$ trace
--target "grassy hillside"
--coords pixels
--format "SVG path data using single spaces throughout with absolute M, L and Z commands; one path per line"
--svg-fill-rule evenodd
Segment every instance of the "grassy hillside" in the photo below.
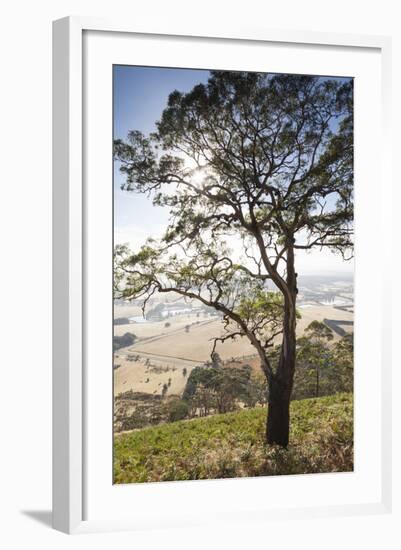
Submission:
M 353 394 L 338 394 L 333 396 L 291 402 L 291 446 L 287 449 L 267 447 L 263 444 L 266 416 L 266 409 L 258 408 L 161 425 L 132 432 L 119 434 L 115 436 L 114 479 L 115 483 L 124 483 L 221 478 L 345 471 L 353 471 Z

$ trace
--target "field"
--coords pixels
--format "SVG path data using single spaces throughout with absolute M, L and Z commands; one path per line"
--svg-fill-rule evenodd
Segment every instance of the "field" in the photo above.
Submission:
M 275 447 L 266 447 L 264 443 L 266 408 L 247 409 L 236 412 L 177 422 L 115 435 L 114 452 L 114 483 L 125 483 L 263 476 L 344 471 L 353 471 L 353 398 L 351 394 L 338 394 L 333 396 L 291 402 L 291 443 L 287 450 Z
M 114 392 L 115 396 L 128 391 L 142 392 L 154 395 L 161 394 L 164 384 L 169 384 L 168 395 L 180 395 L 184 389 L 186 381 L 185 373 L 189 374 L 194 367 L 209 361 L 212 347 L 212 339 L 224 332 L 221 320 L 215 316 L 190 315 L 179 315 L 160 321 L 150 321 L 143 323 L 133 323 L 114 326 L 114 333 L 117 337 L 129 331 L 137 336 L 137 340 L 133 346 L 118 350 L 114 356 L 114 364 L 119 367 L 114 370 Z M 333 320 L 346 323 L 340 326 L 346 331 L 352 331 L 353 313 L 329 306 L 312 305 L 300 309 L 301 317 L 298 322 L 298 332 L 300 336 L 311 321 Z M 224 361 L 235 359 L 243 360 L 251 364 L 256 351 L 246 338 L 226 341 L 224 344 L 218 343 L 216 350 Z M 136 306 L 117 306 L 115 312 L 115 317 L 140 316 L 142 311 Z M 334 332 L 334 340 L 339 340 L 339 335 Z

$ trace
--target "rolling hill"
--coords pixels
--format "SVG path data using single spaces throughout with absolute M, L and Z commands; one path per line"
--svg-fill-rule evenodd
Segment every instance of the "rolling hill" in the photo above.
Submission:
M 265 447 L 264 440 L 266 408 L 245 409 L 236 412 L 176 422 L 124 433 L 116 434 L 114 445 L 114 483 L 126 483 L 263 476 L 331 472 L 347 472 L 353 470 L 353 394 L 338 394 L 332 396 L 291 402 L 291 443 L 287 450 L 275 447 Z

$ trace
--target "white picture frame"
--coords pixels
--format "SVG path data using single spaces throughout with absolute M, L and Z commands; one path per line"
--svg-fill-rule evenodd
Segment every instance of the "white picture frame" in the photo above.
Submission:
M 109 37 L 118 36 L 144 36 L 151 40 L 162 36 L 209 42 L 217 41 L 252 43 L 288 44 L 294 47 L 332 47 L 351 52 L 360 49 L 375 51 L 380 58 L 381 70 L 381 114 L 379 123 L 381 128 L 381 162 L 380 179 L 381 193 L 391 194 L 389 152 L 390 100 L 390 65 L 391 43 L 389 38 L 383 37 L 251 29 L 219 29 L 175 28 L 173 24 L 163 27 L 147 28 L 124 21 L 112 21 L 83 17 L 69 17 L 54 22 L 53 45 L 53 317 L 53 528 L 69 533 L 105 530 L 136 529 L 151 525 L 189 525 L 203 522 L 202 518 L 178 517 L 175 522 L 168 518 L 155 522 L 145 515 L 140 519 L 133 517 L 101 517 L 94 519 L 86 518 L 87 498 L 85 491 L 88 468 L 85 458 L 88 431 L 86 394 L 88 381 L 85 366 L 87 340 L 85 317 L 88 313 L 85 307 L 85 267 L 87 260 L 84 188 L 86 151 L 83 137 L 85 112 L 83 59 L 84 55 L 84 33 L 109 33 Z M 391 368 L 389 319 L 391 297 L 387 291 L 381 302 L 382 319 L 380 343 L 381 356 L 380 375 L 380 441 L 376 442 L 380 449 L 380 498 L 315 506 L 279 507 L 269 511 L 269 517 L 310 517 L 314 515 L 340 515 L 388 512 L 391 508 Z M 183 490 L 176 484 L 164 484 L 164 497 Z M 258 513 L 243 515 L 243 520 L 265 521 L 262 507 Z M 383 269 L 379 287 L 390 288 L 385 273 L 391 271 Z M 154 483 L 151 487 L 141 486 L 142 496 L 148 491 L 156 491 Z M 389 244 L 387 244 L 385 264 L 390 262 Z M 382 231 L 389 222 L 382 213 Z M 236 521 L 234 515 L 226 520 Z

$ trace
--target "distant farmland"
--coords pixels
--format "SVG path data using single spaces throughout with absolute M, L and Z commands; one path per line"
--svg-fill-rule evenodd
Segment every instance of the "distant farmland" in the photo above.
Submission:
M 117 351 L 114 356 L 114 365 L 119 367 L 114 370 L 114 395 L 129 391 L 160 394 L 164 384 L 169 384 L 168 395 L 180 395 L 184 389 L 186 380 L 182 370 L 186 369 L 187 376 L 194 367 L 209 361 L 214 337 L 220 336 L 223 332 L 223 325 L 221 319 L 215 316 L 191 314 L 175 315 L 159 321 L 151 321 L 114 326 L 114 334 L 119 337 L 127 332 L 135 334 L 137 339 L 134 345 Z M 312 320 L 324 321 L 329 325 L 331 319 L 343 330 L 350 333 L 353 329 L 353 313 L 330 306 L 312 305 L 299 309 L 302 316 L 298 321 L 298 332 L 300 336 Z M 216 349 L 223 361 L 239 360 L 255 356 L 255 350 L 246 338 L 238 338 L 217 345 Z M 140 316 L 141 312 L 140 307 L 127 305 L 115 307 L 115 317 Z M 340 338 L 338 333 L 334 332 L 334 341 Z M 254 359 L 248 363 L 255 363 Z

